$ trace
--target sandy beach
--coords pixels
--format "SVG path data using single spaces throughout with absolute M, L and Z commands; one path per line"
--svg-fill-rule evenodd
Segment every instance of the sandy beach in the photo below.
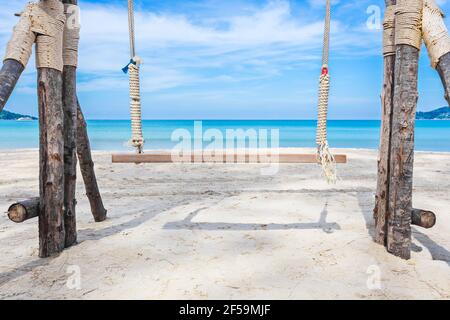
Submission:
M 97 174 L 109 219 L 101 223 L 93 223 L 81 178 L 77 185 L 78 244 L 54 258 L 38 259 L 38 231 L 37 218 L 19 225 L 9 221 L 5 213 L 0 216 L 0 299 L 9 299 L 226 299 L 450 299 L 450 153 L 416 153 L 414 189 L 414 207 L 434 211 L 438 217 L 436 226 L 429 230 L 413 227 L 413 252 L 411 261 L 405 261 L 388 254 L 383 247 L 373 243 L 371 236 L 373 229 L 372 213 L 376 181 L 377 151 L 346 149 L 337 152 L 348 154 L 349 164 L 339 166 L 340 181 L 334 187 L 323 182 L 318 165 L 281 164 L 277 175 L 261 176 L 261 164 L 197 164 L 193 165 L 165 164 L 136 165 L 132 164 L 112 164 L 110 153 L 94 152 Z M 13 202 L 38 195 L 38 150 L 0 151 L 0 208 L 4 213 Z M 81 282 L 74 289 L 73 276 L 79 272 Z

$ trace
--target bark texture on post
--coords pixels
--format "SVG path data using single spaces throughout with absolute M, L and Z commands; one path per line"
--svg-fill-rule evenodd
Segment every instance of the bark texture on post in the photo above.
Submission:
M 375 234 L 374 239 L 378 244 L 386 245 L 388 206 L 389 184 L 390 151 L 391 143 L 392 110 L 393 106 L 394 86 L 395 55 L 389 55 L 384 57 L 384 76 L 382 94 L 381 100 L 382 104 L 382 121 L 380 139 L 380 144 L 378 164 L 378 175 L 376 197 L 376 201 L 374 210 L 375 228 Z M 385 0 L 386 7 L 391 6 L 396 4 L 396 0 Z
M 92 159 L 91 151 L 86 122 L 78 101 L 77 106 L 77 151 L 80 167 L 86 190 L 86 194 L 89 200 L 92 214 L 96 222 L 100 222 L 106 220 L 107 211 L 104 207 L 101 195 L 99 189 L 94 169 L 94 163 Z
M 449 106 L 450 106 L 450 53 L 448 53 L 443 56 L 440 59 L 436 69 L 437 69 L 438 72 L 444 87 L 445 93 L 445 98 Z
M 393 113 L 390 170 L 389 211 L 388 226 L 387 247 L 389 252 L 404 259 L 410 259 L 411 231 L 412 194 L 413 182 L 414 144 L 414 134 L 416 110 L 418 96 L 417 87 L 419 50 L 414 47 L 407 45 L 397 45 L 395 68 Z
M 1 113 L 7 102 L 17 83 L 17 82 L 21 75 L 25 67 L 19 62 L 15 60 L 9 59 L 5 60 L 1 70 L 0 71 L 0 111 Z
M 16 223 L 21 223 L 25 221 L 39 216 L 39 205 L 40 201 L 39 197 L 30 199 L 18 202 L 10 206 L 8 210 L 8 216 L 10 220 Z
M 64 213 L 65 235 L 65 246 L 69 247 L 77 242 L 76 219 L 76 176 L 77 165 L 76 142 L 77 118 L 76 76 L 76 67 L 70 66 L 64 66 L 63 77 L 63 97 L 64 123 Z
M 40 242 L 39 257 L 49 257 L 62 251 L 65 246 L 64 215 L 64 164 L 63 160 L 64 154 L 64 141 L 63 132 L 64 118 L 62 104 L 62 73 L 57 70 L 49 68 L 38 68 L 38 88 L 40 139 L 40 194 L 39 237 Z

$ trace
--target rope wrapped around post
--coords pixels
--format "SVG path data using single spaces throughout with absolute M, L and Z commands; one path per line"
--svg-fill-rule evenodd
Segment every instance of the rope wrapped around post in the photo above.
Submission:
M 443 13 L 434 0 L 424 0 L 422 27 L 423 38 L 428 51 L 432 67 L 436 69 L 440 59 L 444 55 L 450 52 L 450 38 L 448 34 L 448 31 L 443 19 L 444 15 Z
M 124 73 L 129 72 L 130 100 L 130 106 L 131 124 L 132 136 L 130 143 L 134 148 L 135 146 L 137 154 L 142 154 L 145 142 L 143 137 L 142 128 L 141 98 L 140 95 L 140 82 L 139 67 L 142 62 L 140 58 L 136 56 L 135 47 L 134 15 L 134 11 L 133 0 L 128 0 L 129 33 L 130 37 L 130 51 L 131 59 L 128 65 L 123 69 Z
M 330 0 L 327 0 L 323 47 L 322 72 L 320 77 L 319 86 L 318 115 L 317 130 L 316 141 L 318 148 L 318 160 L 322 167 L 323 172 L 326 178 L 329 183 L 335 183 L 337 179 L 336 175 L 335 160 L 329 149 L 327 138 L 327 122 L 330 86 L 330 78 L 328 66 L 330 35 L 331 13 L 331 7 Z
M 392 5 L 387 7 L 385 11 L 385 15 L 383 23 L 383 53 L 384 57 L 395 55 L 396 50 L 395 37 L 395 12 L 396 6 Z
M 63 68 L 62 47 L 63 32 L 66 19 L 64 13 L 63 4 L 58 0 L 48 0 L 37 3 L 29 3 L 20 15 L 20 19 L 14 29 L 13 35 L 11 39 L 8 43 L 4 60 L 10 59 L 15 60 L 26 66 L 31 55 L 32 47 L 33 43 L 36 43 L 36 68 L 48 68 L 55 69 L 62 72 Z

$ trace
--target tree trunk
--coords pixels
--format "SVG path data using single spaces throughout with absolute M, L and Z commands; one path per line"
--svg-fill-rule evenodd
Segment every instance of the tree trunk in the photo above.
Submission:
M 77 106 L 77 150 L 80 167 L 85 185 L 86 190 L 86 194 L 89 200 L 92 213 L 96 222 L 100 222 L 106 220 L 107 211 L 104 207 L 100 192 L 98 186 L 91 154 L 90 144 L 87 132 L 87 126 L 80 106 L 78 101 Z
M 445 93 L 445 98 L 449 106 L 450 106 L 450 53 L 447 53 L 441 57 L 437 66 L 437 70 L 438 72 L 444 87 Z
M 49 257 L 62 251 L 65 246 L 64 213 L 64 164 L 63 160 L 64 154 L 64 141 L 63 132 L 64 118 L 62 104 L 62 73 L 57 70 L 49 68 L 38 68 L 38 89 L 39 111 L 40 139 L 40 199 L 39 232 L 40 247 L 39 252 L 39 257 Z
M 63 77 L 63 98 L 64 120 L 64 213 L 65 235 L 65 246 L 69 247 L 76 243 L 77 239 L 76 222 L 76 175 L 77 165 L 76 142 L 77 118 L 76 76 L 76 67 L 70 66 L 64 66 Z
M 375 207 L 374 212 L 374 217 L 376 226 L 374 239 L 378 244 L 386 245 L 387 226 L 388 206 L 389 184 L 389 169 L 390 159 L 391 137 L 392 114 L 394 87 L 395 55 L 384 56 L 384 74 L 382 98 L 382 120 L 380 140 L 379 158 L 378 163 L 378 175 Z M 386 0 L 386 7 L 396 4 L 396 0 Z
M 10 220 L 16 223 L 21 223 L 25 221 L 39 216 L 39 205 L 40 201 L 39 197 L 31 199 L 22 201 L 14 204 L 9 207 L 8 212 L 8 216 Z
M 412 194 L 413 182 L 414 144 L 414 134 L 416 110 L 418 97 L 417 87 L 419 50 L 411 46 L 401 44 L 397 45 L 395 69 L 392 132 L 390 170 L 389 207 L 387 247 L 389 252 L 404 259 L 410 259 L 411 231 Z
M 424 210 L 417 209 L 413 209 L 411 217 L 412 217 L 412 224 L 418 226 L 428 229 L 433 227 L 436 223 L 436 216 L 433 212 Z
M 1 113 L 7 102 L 17 83 L 17 82 L 21 75 L 25 67 L 19 62 L 15 60 L 9 59 L 5 60 L 1 70 L 0 71 L 0 111 Z

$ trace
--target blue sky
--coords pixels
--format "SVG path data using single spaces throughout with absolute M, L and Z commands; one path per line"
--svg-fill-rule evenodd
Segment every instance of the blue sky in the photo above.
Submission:
M 141 69 L 143 114 L 145 119 L 314 119 L 316 115 L 317 84 L 320 71 L 324 8 L 324 0 L 258 0 L 197 0 L 136 0 L 137 51 L 144 61 Z M 381 29 L 367 27 L 367 21 L 376 22 L 376 9 L 384 9 L 384 0 L 333 0 L 333 29 L 330 68 L 332 79 L 330 119 L 378 119 L 380 115 L 380 97 L 382 72 Z M 79 72 L 79 97 L 87 117 L 91 119 L 128 119 L 128 78 L 120 71 L 129 59 L 126 1 L 80 0 L 82 31 Z M 436 72 L 430 66 L 425 48 L 421 56 L 419 92 L 419 110 L 429 110 L 446 105 L 442 86 Z M 37 115 L 35 61 L 31 61 L 6 108 L 12 111 Z M 27 1 L 11 0 L 0 5 L 0 51 L 4 52 L 5 47 L 16 19 L 12 14 L 19 11 Z M 450 12 L 449 2 L 440 0 L 444 12 Z

